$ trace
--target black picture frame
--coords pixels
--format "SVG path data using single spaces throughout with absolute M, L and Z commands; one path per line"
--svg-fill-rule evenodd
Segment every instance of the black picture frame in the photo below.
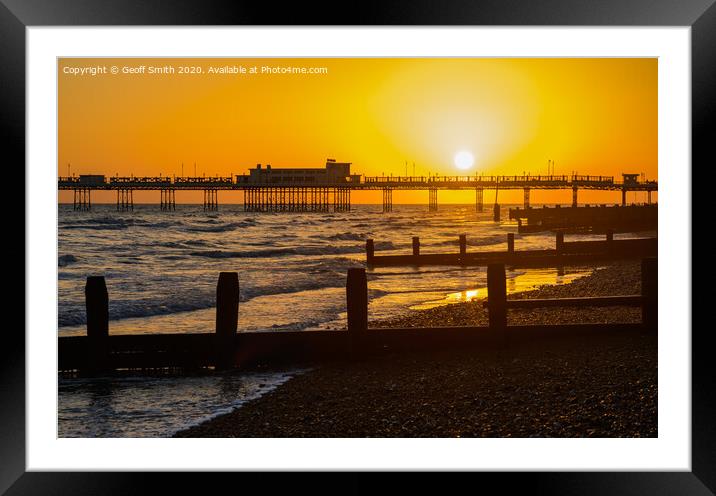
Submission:
M 203 25 L 395 25 L 636 26 L 691 26 L 692 41 L 692 169 L 704 170 L 713 157 L 713 135 L 708 133 L 716 123 L 716 4 L 711 0 L 468 0 L 436 2 L 427 0 L 382 2 L 377 0 L 338 5 L 334 8 L 297 2 L 229 2 L 205 0 L 146 1 L 142 0 L 0 0 L 0 136 L 5 154 L 16 158 L 15 164 L 25 162 L 25 29 L 30 26 Z M 500 492 L 529 487 L 531 492 L 551 494 L 715 494 L 716 487 L 716 390 L 713 386 L 714 367 L 709 344 L 709 325 L 692 333 L 692 472 L 657 472 L 482 473 L 479 478 L 500 484 Z M 25 340 L 21 327 L 6 325 L 3 331 L 0 389 L 0 494 L 135 494 L 153 490 L 151 481 L 181 485 L 185 492 L 200 482 L 181 474 L 80 473 L 51 473 L 25 472 Z M 343 488 L 352 494 L 373 485 L 355 474 Z M 229 474 L 199 474 L 198 478 L 211 477 L 211 486 L 218 487 Z M 245 474 L 239 477 L 248 485 Z M 672 329 L 683 333 L 690 329 Z

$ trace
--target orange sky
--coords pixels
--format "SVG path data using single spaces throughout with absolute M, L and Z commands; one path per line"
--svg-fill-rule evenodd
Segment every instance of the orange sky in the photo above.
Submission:
M 557 174 L 577 173 L 620 176 L 622 172 L 645 173 L 648 179 L 657 179 L 657 59 L 91 59 L 60 59 L 58 65 L 58 175 L 66 176 L 69 162 L 72 174 L 139 175 L 180 175 L 183 161 L 185 175 L 193 175 L 195 161 L 198 175 L 240 174 L 259 163 L 280 167 L 302 166 L 322 167 L 327 157 L 354 163 L 352 171 L 371 175 L 404 174 L 407 160 L 409 174 L 429 174 L 546 174 L 547 159 L 555 160 Z M 262 67 L 327 67 L 327 74 L 261 74 Z M 532 202 L 571 202 L 571 192 L 532 191 Z M 466 149 L 476 157 L 473 168 L 464 173 L 454 166 L 454 154 Z M 619 202 L 621 193 L 581 192 L 580 201 Z M 394 192 L 394 203 L 428 202 L 426 192 Z M 440 193 L 440 202 L 474 202 L 474 192 Z M 353 194 L 353 202 L 380 203 L 380 192 Z M 245 67 L 244 74 L 209 74 L 209 67 Z M 201 193 L 178 192 L 177 202 L 201 202 Z M 158 202 L 159 192 L 135 193 L 135 202 Z M 502 202 L 522 202 L 522 191 L 500 192 Z M 220 193 L 222 203 L 241 202 L 241 192 Z M 149 67 L 174 66 L 175 74 L 148 74 Z M 93 194 L 93 201 L 115 201 L 113 192 Z M 180 67 L 200 67 L 203 74 L 179 74 Z M 89 74 L 90 67 L 106 67 L 107 73 Z M 60 201 L 71 201 L 71 192 L 60 192 Z M 145 72 L 123 73 L 125 67 L 140 70 Z M 117 66 L 119 74 L 111 75 L 111 66 Z M 86 74 L 70 74 L 83 69 Z M 256 66 L 259 74 L 249 73 Z

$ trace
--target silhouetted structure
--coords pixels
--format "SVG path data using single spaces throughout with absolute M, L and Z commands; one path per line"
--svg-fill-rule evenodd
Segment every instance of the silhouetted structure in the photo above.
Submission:
M 87 336 L 60 337 L 58 341 L 58 367 L 60 371 L 79 371 L 85 374 L 131 369 L 193 369 L 213 366 L 220 369 L 257 365 L 343 359 L 366 353 L 420 348 L 434 350 L 442 348 L 473 346 L 504 346 L 565 337 L 584 336 L 614 332 L 657 332 L 657 267 L 656 258 L 642 261 L 642 295 L 630 295 L 553 299 L 528 299 L 508 300 L 506 296 L 505 267 L 501 262 L 488 264 L 488 298 L 484 303 L 488 310 L 489 326 L 417 328 L 368 328 L 368 311 L 367 280 L 364 268 L 349 269 L 346 285 L 347 331 L 313 331 L 236 333 L 239 307 L 238 294 L 238 273 L 221 272 L 217 286 L 216 333 L 136 335 L 109 335 L 108 298 L 104 277 L 88 277 L 86 290 L 88 321 Z M 642 308 L 642 324 L 583 324 L 507 326 L 507 311 L 512 308 L 535 308 L 556 306 L 583 307 L 614 306 L 634 306 Z
M 657 205 L 650 205 L 608 206 L 604 205 L 594 206 L 587 205 L 580 207 L 560 207 L 562 206 L 535 208 L 515 208 L 509 210 L 509 219 L 518 221 L 518 232 L 523 233 L 557 230 L 575 233 L 580 232 L 605 233 L 611 230 L 630 232 L 648 230 L 654 230 L 658 228 L 658 210 Z
M 75 210 L 87 210 L 91 208 L 90 196 L 92 190 L 116 190 L 118 195 L 118 210 L 132 209 L 131 195 L 128 201 L 120 199 L 121 191 L 146 190 L 171 191 L 171 201 L 162 196 L 160 203 L 163 210 L 173 210 L 175 190 L 204 190 L 204 209 L 211 211 L 218 209 L 217 190 L 243 190 L 245 211 L 274 212 L 321 212 L 350 210 L 352 190 L 383 190 L 383 212 L 393 212 L 393 190 L 428 190 L 428 206 L 430 211 L 438 211 L 438 190 L 475 190 L 476 211 L 483 211 L 484 189 L 523 189 L 525 210 L 530 208 L 530 191 L 534 189 L 572 189 L 572 206 L 577 207 L 578 190 L 584 189 L 622 192 L 622 205 L 626 205 L 626 193 L 632 191 L 644 191 L 648 193 L 648 202 L 651 203 L 651 192 L 659 190 L 657 181 L 639 181 L 638 174 L 624 174 L 622 183 L 616 182 L 612 176 L 567 175 L 477 176 L 365 176 L 350 173 L 351 163 L 328 159 L 324 168 L 278 168 L 258 165 L 247 174 L 232 177 L 112 177 L 108 179 L 101 175 L 58 177 L 58 189 L 75 191 Z M 499 204 L 495 201 L 494 218 L 499 221 Z
M 558 267 L 566 265 L 623 259 L 630 259 L 656 256 L 658 251 L 658 241 L 656 237 L 644 238 L 622 239 L 614 240 L 612 231 L 608 232 L 604 241 L 564 241 L 564 232 L 556 232 L 554 249 L 526 250 L 515 250 L 514 233 L 507 233 L 507 251 L 492 251 L 468 252 L 466 235 L 459 235 L 459 253 L 420 253 L 420 241 L 418 237 L 412 237 L 412 255 L 375 255 L 374 240 L 369 238 L 366 242 L 366 262 L 368 266 L 410 266 L 433 265 L 476 266 L 487 266 L 493 263 L 504 263 L 512 266 L 529 267 Z

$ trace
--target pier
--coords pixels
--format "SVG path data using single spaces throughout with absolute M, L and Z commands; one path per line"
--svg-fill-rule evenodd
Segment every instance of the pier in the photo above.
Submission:
M 138 190 L 160 191 L 160 210 L 175 211 L 176 191 L 204 191 L 204 210 L 215 211 L 219 208 L 218 191 L 244 191 L 244 210 L 255 212 L 342 212 L 350 210 L 352 191 L 382 190 L 382 207 L 385 214 L 393 211 L 393 191 L 416 190 L 428 191 L 428 211 L 438 211 L 438 191 L 475 190 L 475 211 L 483 212 L 485 190 L 495 191 L 494 219 L 499 220 L 498 190 L 523 189 L 524 209 L 530 209 L 530 193 L 534 190 L 572 190 L 572 206 L 577 207 L 579 190 L 615 191 L 621 193 L 621 205 L 626 206 L 627 192 L 643 191 L 648 193 L 648 203 L 651 203 L 651 193 L 658 191 L 658 181 L 640 181 L 637 174 L 622 174 L 622 181 L 615 181 L 613 176 L 571 175 L 433 176 L 368 176 L 350 173 L 350 163 L 340 163 L 329 159 L 324 168 L 273 168 L 269 165 L 262 167 L 260 163 L 246 174 L 229 177 L 133 177 L 107 177 L 103 175 L 83 175 L 58 178 L 58 189 L 74 191 L 74 209 L 80 211 L 91 210 L 91 195 L 93 191 L 111 190 L 117 192 L 117 211 L 133 210 L 132 192 Z
M 85 291 L 87 319 L 87 336 L 60 337 L 58 341 L 58 368 L 60 372 L 77 372 L 83 375 L 108 374 L 116 371 L 156 369 L 188 370 L 212 367 L 216 369 L 247 368 L 260 364 L 269 365 L 305 363 L 327 360 L 344 360 L 386 350 L 435 349 L 472 346 L 500 349 L 536 340 L 546 340 L 569 336 L 585 337 L 612 332 L 656 333 L 658 325 L 657 258 L 644 258 L 642 262 L 642 294 L 556 299 L 509 300 L 506 293 L 505 264 L 489 263 L 487 273 L 487 298 L 484 303 L 489 313 L 489 326 L 411 328 L 374 328 L 369 325 L 366 269 L 360 268 L 348 269 L 346 281 L 347 330 L 237 333 L 239 317 L 239 278 L 237 272 L 221 272 L 217 285 L 216 327 L 213 333 L 134 335 L 110 335 L 109 297 L 104 276 L 88 276 Z M 642 309 L 642 324 L 578 324 L 507 326 L 507 312 L 513 308 L 535 308 L 557 306 L 584 307 L 607 306 L 634 306 Z

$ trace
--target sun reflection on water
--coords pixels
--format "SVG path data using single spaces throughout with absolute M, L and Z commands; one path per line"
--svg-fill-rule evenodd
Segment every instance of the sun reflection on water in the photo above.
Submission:
M 507 270 L 506 290 L 508 294 L 536 289 L 543 285 L 553 285 L 566 284 L 592 273 L 592 269 L 578 269 L 565 273 L 563 269 L 543 268 L 545 269 L 533 269 Z M 444 298 L 410 306 L 410 310 L 424 310 L 446 305 L 468 302 L 487 298 L 487 290 L 484 286 L 477 288 L 446 294 Z

